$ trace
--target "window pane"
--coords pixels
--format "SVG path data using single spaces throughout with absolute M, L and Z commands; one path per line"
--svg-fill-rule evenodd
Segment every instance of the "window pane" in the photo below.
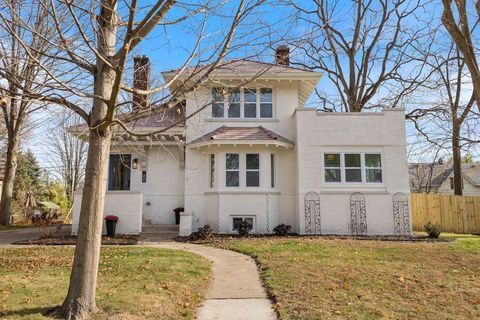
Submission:
M 271 187 L 274 188 L 275 186 L 275 158 L 274 154 L 271 154 Z
M 212 188 L 214 187 L 214 183 L 215 165 L 215 156 L 216 155 L 212 154 L 210 156 L 210 187 Z
M 341 170 L 339 169 L 325 169 L 325 181 L 328 182 L 341 182 Z
M 249 224 L 253 226 L 253 218 L 249 217 L 250 218 L 244 218 L 244 221 L 248 222 Z
M 247 154 L 246 157 L 246 168 L 249 169 L 259 169 L 259 154 Z
M 238 187 L 239 185 L 239 172 L 237 171 L 227 171 L 226 174 L 226 186 L 229 187 Z
M 382 170 L 380 169 L 366 169 L 366 181 L 372 183 L 381 183 L 382 181 Z
M 239 169 L 239 154 L 226 154 L 226 169 Z
M 360 154 L 345 154 L 345 167 L 361 167 L 361 159 Z
M 231 103 L 229 104 L 228 113 L 228 117 L 231 118 L 239 118 L 240 116 L 240 104 L 238 103 Z
M 360 182 L 362 181 L 361 174 L 361 169 L 346 169 L 345 178 L 346 176 L 346 182 Z
M 263 118 L 272 118 L 273 116 L 272 108 L 272 104 L 270 103 L 261 103 L 260 108 L 260 117 Z
M 233 230 L 234 230 L 240 226 L 240 225 L 243 220 L 243 218 L 232 218 L 233 224 Z
M 244 101 L 247 102 L 251 102 L 256 103 L 256 90 L 255 88 L 251 89 L 246 89 L 248 88 L 244 89 Z
M 381 155 L 379 154 L 365 154 L 365 166 L 368 167 L 381 167 Z
M 109 160 L 109 173 L 108 190 L 130 190 L 130 177 L 131 169 L 130 171 L 131 161 L 131 155 L 110 155 Z
M 244 108 L 244 117 L 247 118 L 256 118 L 256 104 L 249 103 L 245 103 Z
M 261 88 L 260 91 L 260 102 L 271 102 L 273 101 L 272 96 L 272 89 L 268 88 Z
M 212 98 L 213 102 L 222 102 L 224 101 L 223 90 L 222 88 L 213 88 L 212 91 Z
M 223 118 L 224 116 L 224 104 L 222 103 L 213 103 L 212 106 L 212 117 L 217 118 Z
M 240 89 L 236 88 L 233 88 L 228 90 L 228 101 L 232 103 L 240 103 Z
M 247 171 L 246 174 L 246 186 L 249 187 L 258 187 L 259 185 L 259 171 Z
M 340 154 L 325 154 L 324 157 L 324 161 L 325 167 L 340 167 Z

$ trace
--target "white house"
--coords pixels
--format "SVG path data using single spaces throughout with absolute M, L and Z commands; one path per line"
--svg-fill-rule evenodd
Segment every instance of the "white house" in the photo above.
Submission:
M 174 223 L 173 208 L 184 207 L 185 213 L 181 216 L 180 233 L 185 235 L 208 223 L 217 233 L 232 233 L 236 224 L 244 220 L 253 224 L 253 232 L 263 234 L 271 233 L 278 224 L 289 224 L 300 234 L 406 235 L 411 233 L 409 202 L 409 183 L 406 153 L 404 109 L 385 109 L 381 112 L 349 113 L 323 113 L 304 106 L 320 79 L 322 74 L 288 66 L 288 48 L 280 47 L 276 53 L 276 64 L 240 60 L 230 61 L 214 71 L 210 77 L 211 81 L 189 95 L 185 101 L 175 108 L 128 124 L 138 132 L 150 132 L 189 118 L 181 124 L 159 135 L 135 139 L 126 137 L 120 130 L 116 136 L 110 158 L 109 176 L 104 215 L 113 214 L 119 216 L 118 233 L 136 234 L 142 231 L 142 225 Z M 149 70 L 147 57 L 136 57 L 135 84 L 142 88 L 148 87 Z M 180 86 L 191 73 L 172 71 L 161 73 L 166 81 L 171 81 L 171 90 Z M 81 193 L 76 193 L 73 214 L 73 234 L 77 228 Z M 147 98 L 136 96 L 135 100 L 141 105 Z M 81 128 L 73 128 L 74 133 L 82 137 Z

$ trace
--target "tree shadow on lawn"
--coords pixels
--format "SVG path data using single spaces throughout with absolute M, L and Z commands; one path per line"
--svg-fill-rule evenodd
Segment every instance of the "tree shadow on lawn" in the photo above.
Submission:
M 0 313 L 0 318 L 5 317 L 13 317 L 17 316 L 22 317 L 32 315 L 40 315 L 44 316 L 55 306 L 50 306 L 48 307 L 43 307 L 25 308 L 5 311 L 4 313 Z

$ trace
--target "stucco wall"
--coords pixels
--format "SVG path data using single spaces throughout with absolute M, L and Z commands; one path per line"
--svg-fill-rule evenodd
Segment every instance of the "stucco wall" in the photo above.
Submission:
M 112 148 L 112 153 L 119 153 L 132 154 L 132 159 L 138 159 L 138 169 L 131 169 L 131 181 L 130 190 L 137 190 L 142 192 L 143 196 L 143 203 L 142 208 L 144 220 L 154 224 L 174 224 L 175 220 L 173 212 L 173 208 L 183 207 L 184 203 L 184 162 L 183 149 L 179 146 L 163 146 L 153 145 L 143 147 L 125 146 Z M 146 171 L 146 182 L 142 182 L 142 171 Z M 146 166 L 142 167 L 142 160 L 146 160 Z
M 141 224 L 142 204 L 143 200 L 142 193 L 138 191 L 134 192 L 135 191 L 115 191 L 106 193 L 103 217 L 104 216 L 109 215 L 115 215 L 119 217 L 119 220 L 116 227 L 116 234 L 138 234 L 141 230 Z M 82 199 L 82 193 L 77 191 L 74 195 L 74 204 L 72 220 L 72 234 L 76 235 L 78 231 L 79 221 L 80 206 Z M 103 222 L 103 226 L 102 233 L 105 234 L 106 230 L 105 222 Z
M 404 119 L 404 111 L 400 109 L 394 110 L 387 110 L 377 113 L 350 114 L 344 113 L 318 113 L 312 110 L 301 109 L 295 113 L 297 133 L 298 189 L 297 205 L 299 232 L 305 233 L 305 217 L 304 198 L 306 193 L 310 191 L 317 192 L 320 196 L 320 209 L 322 225 L 322 233 L 333 234 L 350 234 L 350 195 L 354 192 L 360 192 L 365 195 L 367 214 L 368 234 L 393 234 L 393 218 L 392 197 L 397 192 L 409 193 L 408 175 Z M 355 183 L 332 184 L 324 182 L 323 154 L 333 152 L 366 152 L 381 153 L 383 165 L 383 182 L 379 184 Z

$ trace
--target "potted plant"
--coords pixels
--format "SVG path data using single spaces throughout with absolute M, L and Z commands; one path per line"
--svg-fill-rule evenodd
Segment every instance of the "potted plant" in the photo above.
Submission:
M 108 215 L 104 218 L 106 222 L 107 236 L 111 237 L 115 236 L 115 232 L 117 221 L 118 223 L 118 216 L 112 215 Z
M 183 207 L 178 207 L 173 210 L 175 214 L 175 221 L 176 225 L 179 225 L 180 223 L 180 213 L 185 211 Z

